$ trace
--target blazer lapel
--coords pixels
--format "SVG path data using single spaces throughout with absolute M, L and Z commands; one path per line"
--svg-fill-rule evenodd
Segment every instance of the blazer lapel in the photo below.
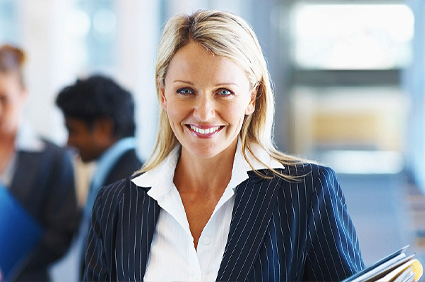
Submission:
M 41 163 L 40 158 L 40 153 L 36 152 L 32 153 L 24 152 L 18 152 L 16 163 L 17 166 L 13 176 L 10 191 L 15 197 L 16 199 L 24 205 L 26 205 L 27 199 L 33 197 L 30 192 L 31 189 L 36 182 L 37 176 L 40 172 L 39 168 Z
M 129 212 L 134 214 L 138 222 L 133 223 L 138 226 L 137 229 L 142 231 L 141 234 L 141 238 L 136 242 L 133 243 L 140 247 L 140 253 L 136 256 L 139 260 L 134 264 L 135 270 L 134 268 L 135 273 L 140 273 L 140 277 L 135 277 L 142 282 L 145 273 L 150 252 L 151 245 L 156 228 L 157 221 L 161 210 L 156 200 L 152 199 L 147 193 L 150 189 L 150 188 L 137 187 L 130 179 L 128 179 L 130 186 L 135 189 L 129 189 L 132 191 L 137 191 L 137 189 L 142 189 L 141 193 L 137 193 L 131 197 L 127 197 L 128 203 L 124 203 L 125 206 L 131 206 L 132 199 L 137 198 L 138 204 L 136 209 Z M 127 280 L 123 276 L 121 280 Z
M 235 200 L 228 238 L 225 250 L 216 281 L 241 281 L 245 280 L 257 257 L 262 242 L 270 220 L 273 207 L 276 202 L 274 195 L 276 191 L 280 186 L 281 179 L 275 177 L 270 180 L 262 178 L 251 172 L 248 180 L 237 186 Z

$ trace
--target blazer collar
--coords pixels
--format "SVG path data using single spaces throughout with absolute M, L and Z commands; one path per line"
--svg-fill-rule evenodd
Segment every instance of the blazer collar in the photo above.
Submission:
M 259 250 L 269 225 L 274 205 L 276 204 L 276 192 L 281 185 L 282 179 L 275 177 L 270 180 L 262 178 L 252 172 L 249 172 L 249 179 L 245 181 L 236 187 L 235 205 L 232 214 L 232 218 L 227 242 L 216 280 L 219 281 L 245 281 L 259 255 Z M 149 255 L 152 240 L 160 209 L 157 202 L 149 196 L 146 191 L 150 189 L 149 187 L 144 187 L 146 193 L 143 201 L 147 200 L 151 204 L 146 204 L 142 205 L 144 211 L 140 213 L 144 216 L 143 221 L 149 232 L 142 232 L 142 237 L 141 242 L 147 242 L 142 247 L 141 253 L 145 255 L 142 258 L 142 265 L 146 265 Z M 136 185 L 136 184 L 130 181 L 130 185 Z M 262 171 L 262 173 L 268 173 L 268 171 Z

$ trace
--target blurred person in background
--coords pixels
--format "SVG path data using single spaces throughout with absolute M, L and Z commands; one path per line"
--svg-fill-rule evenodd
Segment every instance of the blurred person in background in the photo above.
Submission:
M 74 233 L 78 227 L 78 215 L 71 156 L 68 151 L 39 136 L 32 128 L 29 123 L 22 118 L 22 110 L 27 100 L 28 95 L 23 74 L 25 55 L 23 51 L 11 45 L 2 45 L 0 49 L 0 189 L 5 189 L 41 227 L 43 231 L 39 242 L 30 256 L 13 277 L 8 276 L 6 279 L 21 281 L 50 281 L 48 269 L 51 264 L 59 259 L 67 250 L 70 244 Z M 6 230 L 8 226 L 0 226 Z
M 94 162 L 94 167 L 83 211 L 79 234 L 74 247 L 78 249 L 81 266 L 80 273 L 82 277 L 85 252 L 81 253 L 81 248 L 85 246 L 94 198 L 101 187 L 130 176 L 137 170 L 141 168 L 143 164 L 136 152 L 134 109 L 134 101 L 132 95 L 110 78 L 102 75 L 95 75 L 85 79 L 79 79 L 72 85 L 65 87 L 57 96 L 56 103 L 63 113 L 65 118 L 65 124 L 68 131 L 68 146 L 75 148 L 82 162 Z

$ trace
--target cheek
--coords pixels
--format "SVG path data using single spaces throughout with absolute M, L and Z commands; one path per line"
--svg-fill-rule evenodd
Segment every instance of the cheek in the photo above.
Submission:
M 88 138 L 88 136 L 87 135 L 79 133 L 73 133 L 69 135 L 68 140 L 69 143 L 75 146 L 82 147 L 91 143 L 93 142 Z
M 228 107 L 227 108 L 223 113 L 230 122 L 231 119 L 234 123 L 238 123 L 242 121 L 245 117 L 246 107 L 242 106 L 238 103 L 234 103 Z
M 7 104 L 9 105 L 5 105 L 2 109 L 4 116 L 8 118 L 10 122 L 14 122 L 18 120 L 20 116 L 20 108 L 15 106 L 16 105 Z
M 170 123 L 179 123 L 184 120 L 184 119 L 190 112 L 190 110 L 181 103 L 170 101 L 168 101 L 166 110 Z

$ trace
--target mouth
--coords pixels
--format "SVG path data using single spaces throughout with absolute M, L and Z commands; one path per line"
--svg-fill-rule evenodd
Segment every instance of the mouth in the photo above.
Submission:
M 207 126 L 209 127 L 202 126 L 203 128 L 190 124 L 192 125 L 186 125 L 192 133 L 199 137 L 210 137 L 214 135 L 220 131 L 225 126 Z

